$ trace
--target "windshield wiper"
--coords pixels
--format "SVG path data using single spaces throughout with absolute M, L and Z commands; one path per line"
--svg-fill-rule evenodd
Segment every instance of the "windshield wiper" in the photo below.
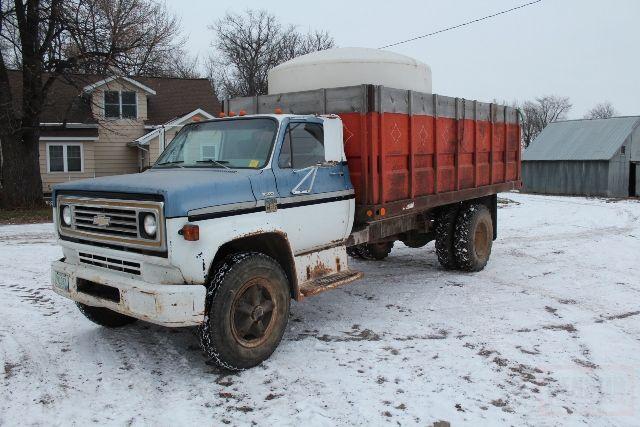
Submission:
M 185 162 L 181 160 L 176 160 L 178 161 L 170 161 L 159 163 L 158 163 L 154 166 L 158 166 L 175 165 L 179 165 Z M 184 166 L 180 166 L 178 167 L 182 167 Z
M 207 159 L 203 160 L 199 160 L 195 162 L 198 163 L 205 163 L 214 164 L 229 170 L 231 170 L 232 169 L 225 165 L 229 163 L 228 161 L 219 161 L 212 159 Z

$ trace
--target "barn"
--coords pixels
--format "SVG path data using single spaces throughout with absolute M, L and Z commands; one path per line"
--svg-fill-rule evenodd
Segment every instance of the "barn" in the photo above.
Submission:
M 619 197 L 640 196 L 640 116 L 630 116 L 599 119 L 572 120 L 550 123 L 523 153 L 522 165 L 523 191 L 535 193 L 569 195 Z

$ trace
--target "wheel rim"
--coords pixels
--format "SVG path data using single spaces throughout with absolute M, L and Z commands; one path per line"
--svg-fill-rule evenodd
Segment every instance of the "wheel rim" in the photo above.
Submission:
M 482 260 L 488 256 L 490 240 L 489 232 L 489 228 L 487 223 L 483 221 L 483 222 L 478 223 L 474 235 L 474 245 L 476 256 Z
M 257 278 L 249 281 L 237 292 L 231 310 L 231 325 L 232 333 L 237 342 L 246 347 L 257 347 L 264 343 L 269 337 L 275 323 L 276 301 L 274 297 L 273 284 L 267 280 L 262 278 Z

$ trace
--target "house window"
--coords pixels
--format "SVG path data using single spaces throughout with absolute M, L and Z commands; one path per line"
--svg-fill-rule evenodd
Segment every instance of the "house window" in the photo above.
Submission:
M 104 105 L 105 117 L 110 118 L 137 118 L 137 100 L 136 93 L 132 91 L 104 91 Z
M 83 172 L 83 161 L 82 144 L 47 144 L 47 156 L 48 172 Z
M 625 155 L 626 153 L 626 146 L 622 146 L 620 149 L 620 153 L 621 155 Z
M 217 151 L 218 146 L 216 145 L 202 145 L 201 148 L 201 160 L 216 160 L 218 159 L 218 155 Z

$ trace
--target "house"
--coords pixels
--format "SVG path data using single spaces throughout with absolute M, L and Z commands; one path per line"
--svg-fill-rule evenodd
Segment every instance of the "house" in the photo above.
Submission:
M 590 119 L 555 122 L 548 125 L 523 153 L 522 163 L 523 191 L 550 194 L 619 197 L 640 196 L 640 116 L 630 116 L 605 119 Z
M 40 167 L 45 195 L 51 192 L 52 185 L 66 181 L 110 175 L 139 172 L 152 165 L 176 133 L 185 124 L 217 116 L 221 109 L 208 79 L 190 79 L 87 75 L 75 74 L 58 78 L 51 87 L 47 103 L 41 117 L 40 156 Z M 13 71 L 10 76 L 11 87 L 16 107 L 21 104 L 21 72 Z

